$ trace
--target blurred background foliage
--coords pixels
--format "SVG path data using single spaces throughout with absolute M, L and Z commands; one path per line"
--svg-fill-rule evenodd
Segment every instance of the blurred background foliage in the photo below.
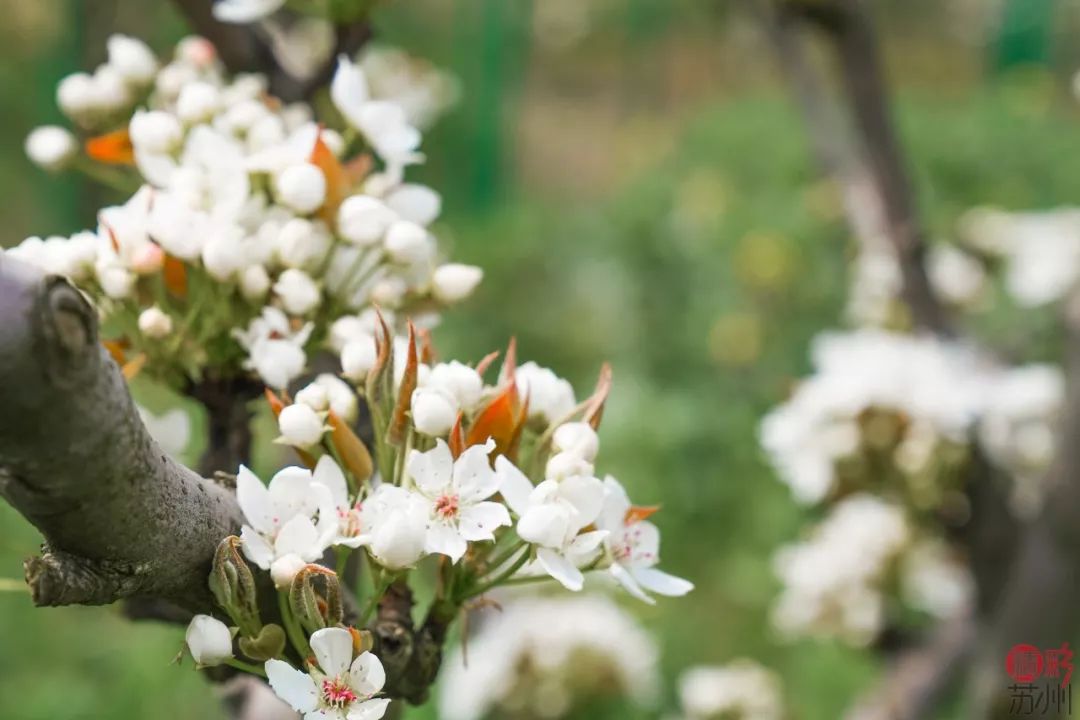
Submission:
M 445 194 L 445 213 L 438 229 L 456 259 L 485 267 L 485 284 L 465 307 L 447 316 L 435 339 L 443 356 L 476 360 L 516 335 L 522 356 L 556 368 L 586 394 L 602 360 L 614 362 L 616 384 L 603 428 L 602 464 L 645 503 L 663 502 L 664 566 L 699 585 L 688 598 L 633 609 L 660 640 L 668 701 L 679 671 L 689 665 L 752 656 L 780 672 L 793 718 L 832 720 L 879 670 L 873 655 L 817 642 L 782 643 L 769 628 L 767 610 L 776 588 L 768 560 L 774 547 L 795 537 L 804 517 L 762 461 L 756 442 L 756 422 L 807 367 L 806 344 L 819 329 L 840 325 L 850 243 L 834 194 L 814 173 L 801 127 L 765 47 L 731 0 L 394 0 L 375 18 L 379 37 L 450 69 L 461 79 L 462 103 L 424 139 L 429 161 L 415 176 Z M 974 205 L 995 204 L 1014 209 L 1051 207 L 1080 200 L 1079 127 L 1069 85 L 1080 48 L 1064 41 L 1079 21 L 1075 4 L 1048 0 L 898 0 L 878 3 L 902 129 L 926 222 L 934 237 L 949 238 L 959 214 Z M 190 667 L 169 665 L 182 644 L 180 629 L 127 623 L 112 609 L 32 609 L 27 594 L 4 585 L 0 603 L 0 717 L 12 720 L 47 718 L 220 718 L 218 703 Z M 0 92 L 6 99 L 0 182 L 7 192 L 2 243 L 89 226 L 105 197 L 74 178 L 51 178 L 33 169 L 21 153 L 21 139 L 32 126 L 60 119 L 52 94 L 61 75 L 100 60 L 109 31 L 137 34 L 163 50 L 184 31 L 165 0 L 0 0 Z M 14 578 L 40 538 L 7 506 L 0 506 L 0 576 Z M 588 708 L 580 718 L 631 718 L 636 711 L 615 705 Z M 151 408 L 162 410 L 170 400 L 142 389 Z M 264 473 L 281 460 L 267 449 L 258 460 Z M 431 707 L 409 716 L 436 717 Z

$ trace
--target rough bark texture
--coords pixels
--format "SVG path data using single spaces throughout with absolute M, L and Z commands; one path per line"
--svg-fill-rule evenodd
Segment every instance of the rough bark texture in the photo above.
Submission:
M 0 419 L 0 494 L 41 531 L 46 540 L 42 556 L 26 562 L 26 576 L 37 605 L 104 604 L 127 597 L 152 597 L 167 600 L 194 612 L 208 611 L 213 605 L 206 583 L 210 559 L 219 540 L 239 528 L 240 512 L 232 494 L 180 465 L 165 454 L 142 425 L 118 368 L 98 341 L 96 313 L 77 291 L 61 278 L 47 277 L 15 260 L 0 257 L 0 402 L 5 409 Z

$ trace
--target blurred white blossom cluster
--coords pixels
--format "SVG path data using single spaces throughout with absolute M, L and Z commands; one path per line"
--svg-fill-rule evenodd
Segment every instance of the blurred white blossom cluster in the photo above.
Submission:
M 685 670 L 679 681 L 679 695 L 682 711 L 679 720 L 783 720 L 785 715 L 781 684 L 775 673 L 753 661 L 746 659 L 739 659 L 722 666 L 697 666 Z
M 439 716 L 445 720 L 481 720 L 486 717 L 549 718 L 569 717 L 593 700 L 624 697 L 643 709 L 651 709 L 657 700 L 659 688 L 658 651 L 655 641 L 624 611 L 603 595 L 568 598 L 533 597 L 510 600 L 500 611 L 484 611 L 478 631 L 467 639 L 467 649 L 461 646 L 447 659 L 440 683 Z
M 97 228 L 68 237 L 29 238 L 8 253 L 71 279 L 97 301 L 114 354 L 128 362 L 138 359 L 150 373 L 175 385 L 211 374 L 228 377 L 249 369 L 268 385 L 281 389 L 301 374 L 310 355 L 325 345 L 333 321 L 378 305 L 394 316 L 431 324 L 440 308 L 468 296 L 483 276 L 478 267 L 443 262 L 429 227 L 440 214 L 441 198 L 433 189 L 404 181 L 406 167 L 421 162 L 421 133 L 409 116 L 417 108 L 374 96 L 373 85 L 392 84 L 400 96 L 425 96 L 396 70 L 393 78 L 376 78 L 346 57 L 341 57 L 329 91 L 336 116 L 320 125 L 306 103 L 285 104 L 269 94 L 266 78 L 257 74 L 226 76 L 213 45 L 197 36 L 180 41 L 170 59 L 161 63 L 144 43 L 128 36 L 111 37 L 107 62 L 93 72 L 70 75 L 57 87 L 58 104 L 86 139 L 80 143 L 69 130 L 53 127 L 34 130 L 26 144 L 31 158 L 48 168 L 73 166 L 132 194 L 125 202 L 99 211 Z
M 1040 500 L 1041 479 L 1053 454 L 1055 425 L 1063 398 L 1063 380 L 1057 368 L 1040 364 L 1006 369 L 955 342 L 865 328 L 847 333 L 826 333 L 816 338 L 812 352 L 814 374 L 800 382 L 788 400 L 763 418 L 760 441 L 780 476 L 800 503 L 824 506 L 826 515 L 804 540 L 779 552 L 774 565 L 785 587 L 775 610 L 776 624 L 787 633 L 839 637 L 856 644 L 869 644 L 898 612 L 893 603 L 901 603 L 936 616 L 947 616 L 965 607 L 971 586 L 962 552 L 944 541 L 944 527 L 962 524 L 966 520 L 965 474 L 971 463 L 971 442 L 977 438 L 989 459 L 1013 478 L 1013 504 L 1018 512 L 1032 512 Z
M 597 429 L 611 383 L 606 367 L 593 395 L 578 403 L 570 383 L 534 363 L 517 364 L 512 342 L 497 374 L 492 367 L 496 352 L 474 367 L 456 361 L 438 362 L 429 337 L 410 326 L 403 342 L 377 313 L 375 336 L 350 339 L 345 349 L 369 341 L 372 361 L 361 370 L 348 364 L 342 376 L 323 374 L 292 396 L 266 391 L 279 427 L 277 442 L 292 446 L 304 465 L 279 470 L 266 486 L 246 467 L 238 469 L 237 498 L 246 520 L 240 536 L 224 540 L 229 576 L 252 572 L 247 563 L 269 574 L 284 599 L 285 631 L 271 633 L 283 642 L 264 649 L 264 627 L 239 598 L 219 594 L 219 603 L 245 639 L 239 649 L 248 658 L 196 656 L 198 663 L 263 661 L 274 691 L 301 713 L 319 712 L 335 702 L 369 702 L 372 662 L 365 659 L 366 678 L 328 693 L 326 677 L 335 677 L 314 646 L 318 633 L 343 626 L 338 570 L 347 566 L 351 553 L 362 553 L 367 578 L 356 591 L 367 607 L 357 627 L 363 628 L 380 598 L 393 585 L 424 576 L 438 588 L 430 611 L 453 619 L 467 603 L 482 602 L 486 594 L 502 586 L 530 584 L 552 579 L 570 591 L 582 591 L 588 572 L 606 576 L 643 601 L 653 603 L 653 594 L 683 596 L 693 585 L 659 570 L 659 530 L 648 519 L 658 508 L 633 505 L 621 485 L 611 476 L 600 479 L 594 468 L 600 447 Z M 369 448 L 349 427 L 363 401 L 375 432 Z M 319 664 L 297 669 L 281 661 L 285 636 L 301 658 L 315 650 Z M 512 626 L 552 628 L 551 622 L 505 616 Z M 307 689 L 312 680 L 325 691 L 313 706 Z M 565 625 L 567 634 L 581 637 L 584 630 L 579 622 Z M 201 623 L 221 637 L 224 626 Z

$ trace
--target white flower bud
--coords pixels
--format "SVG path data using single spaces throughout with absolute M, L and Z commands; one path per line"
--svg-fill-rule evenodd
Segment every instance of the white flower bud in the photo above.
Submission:
M 205 121 L 212 117 L 220 105 L 220 94 L 218 88 L 207 82 L 196 81 L 182 85 L 176 104 L 176 115 L 184 122 L 190 125 Z
M 323 205 L 326 197 L 326 179 L 321 169 L 310 163 L 301 163 L 287 167 L 275 178 L 275 188 L 278 201 L 300 214 L 310 214 Z
M 320 134 L 320 138 L 330 151 L 336 157 L 341 157 L 345 151 L 346 143 L 341 133 L 329 128 L 324 128 Z
M 175 55 L 178 60 L 198 68 L 209 68 L 217 60 L 217 51 L 213 44 L 208 40 L 200 36 L 193 35 L 182 38 L 176 45 Z
M 302 268 L 323 260 L 330 248 L 331 239 L 323 224 L 300 218 L 294 218 L 282 226 L 276 239 L 275 248 L 277 256 L 281 263 L 287 267 Z
M 273 287 L 275 293 L 280 299 L 285 310 L 291 315 L 305 315 L 314 309 L 319 303 L 321 295 L 318 286 L 307 273 L 297 269 L 288 269 L 281 274 Z
M 560 452 L 552 456 L 548 461 L 545 471 L 545 477 L 549 479 L 563 479 L 576 476 L 583 477 L 589 477 L 593 475 L 594 465 L 576 452 Z
M 432 223 L 438 216 L 441 210 L 441 197 L 436 191 L 423 185 L 415 184 L 404 184 L 392 191 L 386 198 L 386 204 L 402 218 L 426 227 Z
M 445 304 L 450 304 L 458 302 L 466 298 L 472 293 L 483 277 L 483 272 L 481 268 L 470 265 L 455 263 L 443 264 L 434 271 L 432 278 L 432 293 L 436 299 Z
M 192 66 L 182 63 L 169 63 L 158 72 L 155 82 L 155 87 L 159 95 L 164 98 L 171 99 L 176 98 L 188 84 L 196 81 L 198 74 Z
M 107 42 L 108 63 L 128 82 L 137 85 L 145 85 L 150 83 L 154 78 L 158 65 L 156 57 L 150 48 L 142 41 L 131 37 L 117 34 L 110 37 Z
M 445 436 L 452 428 L 457 417 L 458 409 L 453 399 L 446 394 L 434 389 L 421 387 L 415 390 L 411 399 L 411 413 L 414 425 L 419 432 L 431 436 Z
M 73 134 L 66 129 L 58 126 L 42 126 L 33 130 L 27 137 L 25 143 L 25 151 L 30 160 L 41 168 L 52 171 L 63 169 L 78 151 L 78 144 Z
M 336 376 L 328 373 L 321 373 L 314 381 L 326 390 L 329 403 L 330 410 L 343 421 L 352 424 L 358 417 L 358 401 L 356 395 L 347 383 Z
M 122 299 L 130 296 L 136 276 L 117 264 L 105 264 L 97 266 L 96 271 L 97 280 L 108 297 L 115 299 Z
M 240 277 L 240 290 L 244 298 L 251 302 L 256 302 L 260 301 L 264 298 L 270 287 L 271 281 L 266 269 L 261 265 L 251 265 L 242 271 Z
M 201 252 L 201 257 L 204 267 L 211 276 L 223 282 L 229 281 L 244 265 L 246 259 L 237 232 L 223 231 L 215 234 L 208 238 Z
M 160 339 L 170 334 L 173 329 L 173 322 L 171 317 L 156 306 L 153 306 L 141 312 L 138 319 L 138 326 L 140 331 L 146 336 L 153 339 Z
M 554 423 L 565 417 L 576 405 L 572 386 L 549 369 L 538 366 L 535 362 L 530 361 L 520 366 L 515 373 L 515 379 L 520 395 L 529 397 L 529 417 Z
M 305 404 L 294 404 L 283 408 L 278 417 L 278 424 L 281 435 L 279 439 L 283 443 L 297 447 L 306 448 L 319 443 L 326 429 L 323 421 L 313 408 Z
M 329 408 L 329 397 L 326 388 L 319 384 L 311 383 L 296 393 L 294 402 L 306 405 L 310 407 L 317 412 L 326 412 Z
M 307 563 L 298 555 L 294 553 L 289 553 L 271 562 L 270 573 L 276 588 L 281 589 L 286 589 L 290 587 L 297 573 L 305 567 Z
M 569 422 L 559 426 L 554 432 L 552 438 L 552 446 L 556 453 L 565 452 L 573 453 L 590 462 L 594 462 L 600 445 L 596 431 L 586 422 Z
M 332 350 L 340 354 L 347 343 L 352 340 L 364 340 L 373 343 L 373 337 L 374 325 L 368 320 L 360 316 L 352 315 L 347 315 L 339 318 L 332 323 L 329 332 L 329 344 Z
M 432 367 L 429 375 L 425 382 L 426 385 L 439 390 L 454 398 L 457 404 L 465 410 L 471 410 L 480 402 L 484 382 L 476 370 L 457 361 L 452 361 L 448 363 L 440 363 Z
M 95 108 L 110 112 L 126 107 L 131 101 L 131 95 L 123 77 L 115 69 L 108 65 L 102 65 L 95 72 L 93 76 L 94 100 Z
M 378 280 L 371 288 L 370 295 L 371 301 L 380 306 L 394 308 L 400 306 L 408 290 L 406 283 L 402 278 L 395 276 L 389 276 Z
M 376 243 L 382 239 L 390 225 L 396 220 L 396 214 L 378 199 L 367 195 L 353 195 L 343 201 L 338 212 L 338 232 L 346 241 L 359 246 L 366 246 Z
M 280 117 L 273 115 L 268 115 L 257 122 L 249 129 L 246 140 L 249 150 L 253 152 L 269 148 L 274 148 L 286 141 L 286 132 L 284 124 Z
M 391 258 L 396 262 L 409 265 L 421 263 L 429 259 L 433 249 L 427 232 L 423 227 L 408 221 L 399 220 L 391 225 L 387 231 L 384 241 L 384 247 Z
M 161 247 L 155 243 L 150 242 L 142 245 L 133 252 L 132 256 L 130 266 L 135 273 L 141 275 L 147 275 L 155 273 L 161 270 L 164 264 L 165 254 Z
M 152 154 L 163 154 L 171 152 L 178 146 L 183 136 L 183 129 L 176 117 L 166 111 L 137 111 L 130 122 L 129 131 L 132 144 L 139 150 Z
M 95 108 L 97 96 L 93 79 L 88 73 L 79 72 L 69 75 L 62 79 L 57 88 L 57 102 L 64 114 L 73 119 L 78 119 Z
M 201 667 L 205 667 L 218 665 L 233 657 L 231 632 L 224 623 L 208 615 L 196 615 L 190 622 L 185 635 L 185 642 L 195 662 Z
M 354 339 L 346 343 L 341 352 L 342 374 L 347 378 L 355 382 L 361 382 L 374 366 L 377 358 L 374 337 L 372 336 L 366 339 Z

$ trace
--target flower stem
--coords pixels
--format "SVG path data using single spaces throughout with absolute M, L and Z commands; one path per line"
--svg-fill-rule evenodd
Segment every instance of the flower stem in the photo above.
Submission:
M 473 589 L 460 600 L 466 600 L 483 594 L 497 586 L 507 583 L 517 571 L 523 567 L 530 557 L 530 553 L 527 548 L 521 554 L 510 566 L 490 580 Z
M 234 658 L 230 658 L 225 661 L 225 664 L 245 672 L 265 678 L 267 676 L 263 668 L 257 665 Z
M 303 631 L 292 612 L 289 602 L 287 590 L 278 591 L 278 599 L 279 609 L 282 616 L 283 624 L 287 635 L 291 643 L 301 657 L 306 658 L 311 655 L 311 651 Z
M 359 627 L 365 627 L 366 626 L 379 601 L 396 578 L 394 573 L 388 572 L 380 577 L 373 594 L 368 600 L 363 609 L 360 615 Z

